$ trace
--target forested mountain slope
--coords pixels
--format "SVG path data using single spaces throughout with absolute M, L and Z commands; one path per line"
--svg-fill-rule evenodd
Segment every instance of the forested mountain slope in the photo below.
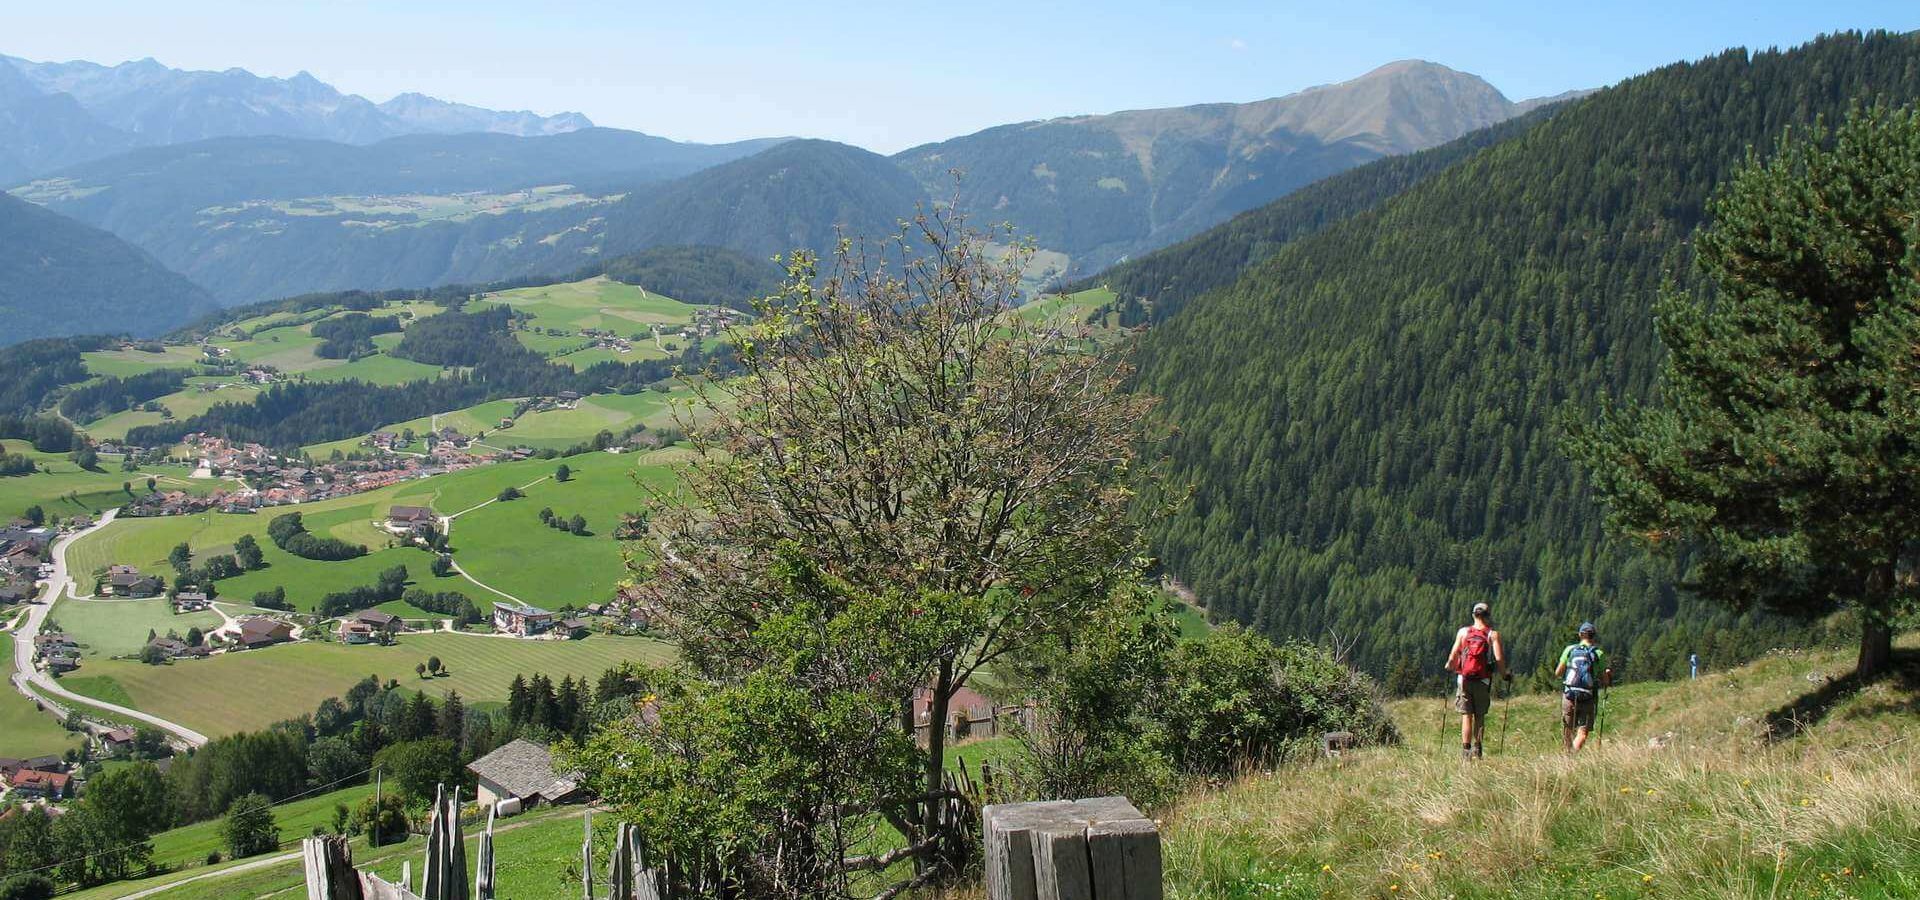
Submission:
M 119 234 L 233 303 L 330 290 L 408 288 L 571 272 L 612 256 L 663 245 L 721 246 L 760 259 L 799 247 L 829 250 L 840 226 L 856 236 L 890 234 L 922 197 L 915 182 L 883 156 L 826 141 L 752 141 L 729 145 L 686 145 L 632 132 L 593 129 L 548 137 L 522 138 L 480 134 L 402 137 L 366 147 L 282 138 L 229 139 L 128 153 L 34 181 L 16 192 Z
M 1469 134 L 1444 145 L 1416 153 L 1379 160 L 1322 180 L 1267 205 L 1245 213 L 1181 243 L 1123 263 L 1065 288 L 1070 292 L 1103 286 L 1116 292 L 1124 326 L 1167 319 L 1198 294 L 1234 283 L 1251 267 L 1291 241 L 1313 234 L 1346 218 L 1372 208 L 1483 149 L 1522 134 L 1552 111 L 1542 110 Z
M 153 334 L 178 325 L 213 308 L 212 298 L 189 280 L 166 269 L 142 251 L 109 234 L 0 193 L 0 345 L 39 337 L 110 331 Z
M 902 152 L 895 158 L 938 197 L 954 192 L 949 171 L 964 171 L 958 198 L 968 208 L 1014 222 L 1046 249 L 1064 252 L 1079 261 L 1075 271 L 1098 269 L 1125 255 L 1162 246 L 1335 173 L 1378 158 L 1431 147 L 1514 116 L 1523 110 L 1479 77 L 1429 62 L 1410 60 L 1385 65 L 1356 79 L 1267 100 L 1069 117 L 1007 125 Z
M 1353 638 L 1357 660 L 1380 671 L 1405 658 L 1432 672 L 1472 601 L 1490 599 L 1516 657 L 1529 666 L 1563 644 L 1572 624 L 1591 617 L 1633 673 L 1680 671 L 1688 651 L 1769 644 L 1785 625 L 1741 616 L 1677 590 L 1673 568 L 1602 537 L 1600 512 L 1557 447 L 1552 420 L 1561 410 L 1589 408 L 1603 395 L 1646 397 L 1659 353 L 1649 310 L 1663 279 L 1695 285 L 1686 240 L 1702 219 L 1705 199 L 1751 147 L 1768 147 L 1784 128 L 1840 116 L 1851 103 L 1879 98 L 1905 104 L 1920 96 L 1920 39 L 1877 34 L 1834 36 L 1788 52 L 1736 52 L 1653 71 L 1563 109 L 1524 134 L 1481 151 L 1369 211 L 1287 245 L 1230 286 L 1198 298 L 1142 341 L 1140 382 L 1179 430 L 1170 447 L 1173 476 L 1194 486 L 1193 502 L 1152 534 L 1166 565 L 1219 611 L 1274 633 Z

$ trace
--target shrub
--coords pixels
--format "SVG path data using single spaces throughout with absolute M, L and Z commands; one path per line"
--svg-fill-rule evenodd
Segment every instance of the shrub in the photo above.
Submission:
M 1351 731 L 1360 743 L 1394 743 L 1399 738 L 1371 679 L 1340 662 L 1326 649 L 1298 641 L 1281 646 L 1236 626 L 1225 626 L 1177 648 L 1169 661 L 1166 684 L 1160 693 L 1155 714 L 1165 732 L 1171 758 L 1182 770 L 1220 774 L 1243 764 L 1273 762 L 1315 745 L 1320 734 L 1330 731 Z
M 267 798 L 256 792 L 238 798 L 229 809 L 221 828 L 222 837 L 231 857 L 236 859 L 272 851 L 279 847 L 279 833 Z
M 11 877 L 0 883 L 0 900 L 51 900 L 55 895 L 56 888 L 53 882 L 45 876 L 37 874 L 27 874 Z

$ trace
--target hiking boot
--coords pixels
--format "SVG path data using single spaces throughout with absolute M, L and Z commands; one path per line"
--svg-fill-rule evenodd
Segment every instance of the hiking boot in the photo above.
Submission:
M 1471 762 L 1475 758 L 1471 747 L 1463 747 L 1461 753 L 1461 757 L 1463 761 Z
M 1472 757 L 1476 760 L 1482 759 L 1484 755 L 1482 746 L 1476 743 L 1472 748 Z

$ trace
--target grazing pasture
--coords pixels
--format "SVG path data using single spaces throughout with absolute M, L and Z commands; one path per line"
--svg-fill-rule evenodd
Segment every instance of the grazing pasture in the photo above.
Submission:
M 140 600 L 60 600 L 48 615 L 82 645 L 82 654 L 88 666 L 93 659 L 136 654 L 145 646 L 149 630 L 163 637 L 171 630 L 184 636 L 190 628 L 197 627 L 209 632 L 224 621 L 217 613 L 209 612 L 175 614 L 169 601 L 163 598 Z
M 53 716 L 38 709 L 35 703 L 8 686 L 0 694 L 0 756 L 23 758 L 42 755 L 56 755 L 81 744 L 80 739 L 65 730 Z M 11 664 L 13 648 L 13 635 L 0 632 L 0 656 Z
M 27 455 L 39 465 L 40 470 L 32 474 L 0 477 L 0 520 L 10 519 L 21 514 L 28 506 L 40 505 L 50 520 L 84 514 L 91 515 L 123 505 L 130 497 L 121 485 L 130 483 L 134 491 L 144 491 L 144 480 L 151 475 L 168 488 L 203 494 L 221 485 L 219 481 L 189 478 L 190 469 L 174 465 L 145 466 L 132 473 L 119 471 L 118 456 L 103 457 L 96 471 L 83 470 L 64 454 L 40 453 L 22 440 L 0 440 L 0 445 L 7 453 Z
M 523 640 L 490 636 L 438 633 L 408 633 L 391 646 L 304 642 L 152 666 L 129 660 L 88 661 L 82 671 L 90 678 L 66 680 L 75 691 L 104 700 L 114 688 L 132 701 L 129 705 L 213 736 L 257 729 L 310 712 L 323 698 L 342 695 L 354 683 L 370 674 L 437 697 L 446 691 L 457 691 L 466 702 L 504 702 L 513 677 L 545 673 L 556 682 L 565 676 L 592 679 L 611 666 L 627 659 L 656 664 L 670 659 L 670 646 L 650 639 L 597 634 L 578 641 Z M 413 667 L 436 655 L 450 672 L 444 677 L 421 679 Z

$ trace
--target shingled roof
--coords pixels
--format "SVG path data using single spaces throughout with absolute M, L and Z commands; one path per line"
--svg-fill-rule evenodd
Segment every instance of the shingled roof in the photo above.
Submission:
M 517 798 L 556 801 L 575 791 L 578 785 L 574 779 L 557 776 L 554 771 L 552 755 L 546 747 L 524 739 L 517 739 L 468 764 L 471 771 Z

